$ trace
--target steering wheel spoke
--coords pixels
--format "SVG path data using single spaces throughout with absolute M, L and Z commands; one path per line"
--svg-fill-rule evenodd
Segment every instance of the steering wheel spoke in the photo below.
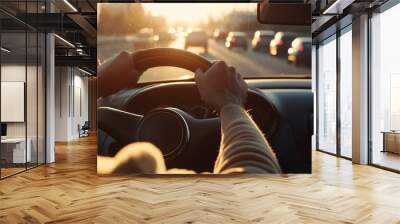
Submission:
M 98 124 L 98 128 L 104 131 L 109 135 L 119 142 L 120 145 L 125 145 L 135 141 L 136 128 L 139 122 L 144 116 L 120 110 L 109 107 L 98 107 L 97 110 Z
M 157 146 L 162 152 L 167 163 L 173 163 L 175 167 L 195 169 L 200 164 L 196 164 L 196 157 L 202 157 L 202 155 L 210 156 L 215 154 L 215 153 L 204 151 L 211 147 L 204 147 L 211 142 L 218 142 L 220 123 L 219 118 L 205 119 L 196 119 L 189 114 L 177 108 L 169 107 L 166 108 L 159 108 L 151 111 L 140 120 L 136 132 L 136 141 L 143 141 L 150 142 Z M 205 161 L 197 158 L 199 162 Z M 204 140 L 205 139 L 209 140 L 206 144 Z M 211 141 L 212 138 L 216 141 Z

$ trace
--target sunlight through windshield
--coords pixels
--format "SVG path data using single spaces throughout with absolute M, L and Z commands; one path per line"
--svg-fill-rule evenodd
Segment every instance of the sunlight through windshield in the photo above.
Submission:
M 211 61 L 222 60 L 234 67 L 245 77 L 260 77 L 294 75 L 309 75 L 311 62 L 311 42 L 310 33 L 305 30 L 294 29 L 290 30 L 281 30 L 261 24 L 257 20 L 257 3 L 251 3 L 160 3 L 103 3 L 98 5 L 98 59 L 100 63 L 124 50 L 133 51 L 143 49 L 159 47 L 166 47 L 184 49 L 199 55 Z M 140 82 L 189 79 L 193 77 L 193 73 L 182 68 L 166 67 L 158 67 L 147 70 L 141 78 Z

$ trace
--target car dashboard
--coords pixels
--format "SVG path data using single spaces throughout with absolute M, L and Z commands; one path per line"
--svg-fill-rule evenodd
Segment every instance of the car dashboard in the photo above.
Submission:
M 311 173 L 311 138 L 313 131 L 313 94 L 311 90 L 311 79 L 299 79 L 293 78 L 281 79 L 248 79 L 249 92 L 247 102 L 245 107 L 252 118 L 266 137 L 277 156 L 283 172 L 288 173 Z M 107 106 L 133 113 L 143 115 L 157 108 L 175 107 L 183 110 L 197 119 L 205 119 L 218 117 L 218 112 L 203 102 L 200 97 L 196 86 L 194 82 L 190 81 L 188 82 L 178 82 L 156 83 L 148 85 L 143 84 L 137 88 L 123 91 L 100 101 L 98 106 Z

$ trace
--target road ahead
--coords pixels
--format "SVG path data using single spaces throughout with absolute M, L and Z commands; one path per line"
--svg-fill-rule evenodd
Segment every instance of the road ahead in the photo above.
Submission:
M 297 67 L 288 63 L 285 59 L 278 58 L 270 55 L 264 52 L 255 52 L 250 48 L 246 51 L 239 49 L 228 50 L 222 42 L 217 42 L 211 39 L 208 42 L 209 48 L 206 54 L 202 48 L 190 48 L 187 50 L 200 55 L 210 60 L 223 60 L 228 64 L 234 66 L 243 76 L 254 77 L 276 76 L 293 75 L 298 74 L 302 75 L 306 74 L 310 74 L 310 69 L 305 67 Z M 98 59 L 102 61 L 123 50 L 134 51 L 134 44 L 124 39 L 123 40 L 105 41 L 98 42 Z M 177 79 L 185 77 L 186 78 L 192 76 L 187 71 L 176 68 L 163 68 L 151 70 L 145 73 L 141 81 L 151 81 L 163 79 Z M 184 38 L 179 38 L 168 45 L 158 45 L 162 47 L 184 48 Z

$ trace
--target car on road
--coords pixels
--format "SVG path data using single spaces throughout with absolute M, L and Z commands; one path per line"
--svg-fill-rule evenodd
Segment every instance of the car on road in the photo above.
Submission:
M 254 51 L 260 51 L 266 49 L 269 51 L 269 45 L 270 41 L 274 38 L 275 32 L 270 30 L 259 30 L 255 32 L 252 41 L 252 47 Z
M 312 41 L 311 37 L 296 37 L 292 42 L 291 46 L 288 50 L 288 61 L 295 64 L 296 65 L 302 65 L 311 66 L 311 49 Z
M 145 28 L 141 30 L 134 36 L 133 41 L 133 49 L 138 50 L 142 49 L 146 49 L 155 47 L 156 39 L 155 41 L 155 36 L 152 29 L 149 29 Z
M 291 46 L 292 41 L 297 37 L 299 36 L 299 34 L 294 32 L 277 32 L 274 37 L 275 38 L 270 41 L 270 44 L 269 51 L 271 55 L 280 57 L 285 58 L 287 58 L 288 50 Z
M 174 37 L 172 33 L 165 31 L 161 31 L 155 36 L 155 40 L 159 43 L 161 44 L 168 43 L 174 40 Z
M 227 36 L 227 32 L 224 30 L 220 29 L 216 29 L 213 34 L 214 39 L 217 41 L 225 41 Z
M 225 42 L 225 45 L 228 49 L 232 49 L 236 47 L 238 48 L 242 48 L 243 50 L 247 51 L 248 48 L 247 37 L 246 33 L 242 32 L 229 32 Z
M 183 48 L 187 49 L 190 47 L 202 47 L 204 48 L 204 52 L 208 53 L 208 38 L 207 34 L 203 31 L 192 31 L 186 36 L 185 41 L 185 47 Z

